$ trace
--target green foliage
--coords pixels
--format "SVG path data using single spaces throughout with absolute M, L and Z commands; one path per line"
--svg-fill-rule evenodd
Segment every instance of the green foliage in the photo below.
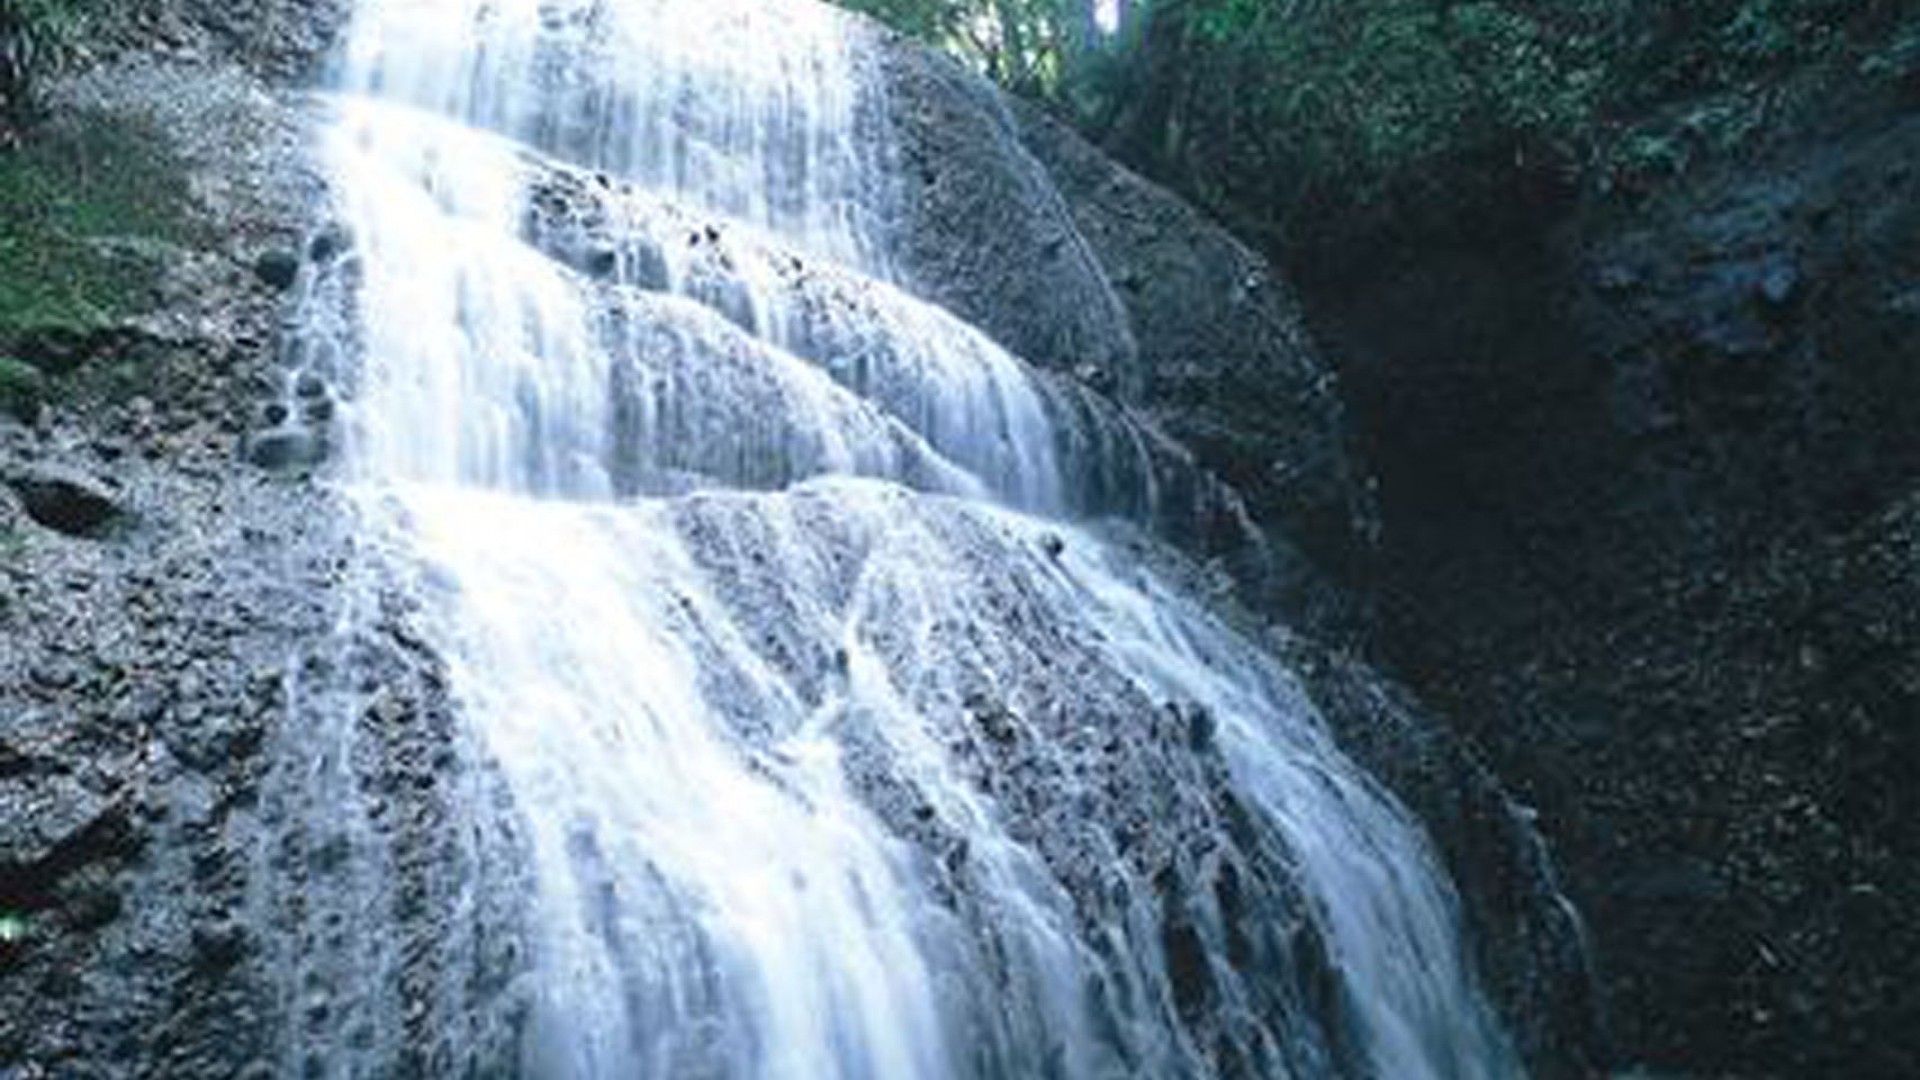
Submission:
M 1093 40 L 1091 0 L 919 0 L 840 0 L 841 6 L 869 14 L 901 31 L 948 49 L 1000 83 L 1018 91 L 1042 95 L 1054 94 L 1071 75 L 1070 66 L 1082 59 Z
M 37 128 L 15 151 L 0 155 L 0 323 L 0 404 L 19 412 L 52 392 L 82 354 L 73 346 L 146 306 L 157 269 L 156 246 L 193 238 L 184 171 L 160 147 L 157 133 L 104 116 L 84 116 Z
M 1910 80 L 1920 64 L 1920 11 L 1904 0 L 1122 0 L 1123 26 L 1110 37 L 1090 30 L 1093 0 L 842 0 L 967 57 L 1008 87 L 1049 100 L 1125 161 L 1177 187 L 1259 238 L 1285 242 L 1339 223 L 1362 232 L 1387 220 L 1444 216 L 1452 207 L 1497 207 L 1517 192 L 1628 178 L 1644 183 L 1751 144 L 1772 120 L 1771 86 L 1790 73 L 1812 70 Z M 1689 99 L 1705 103 L 1675 114 L 1668 106 Z
M 868 14 L 904 33 L 937 44 L 950 45 L 967 13 L 969 5 L 952 0 L 846 0 L 841 6 Z
M 1243 97 L 1242 117 L 1224 117 L 1210 146 L 1230 137 L 1243 145 L 1222 147 L 1230 153 L 1252 153 L 1272 168 L 1283 168 L 1300 178 L 1304 193 L 1338 188 L 1364 200 L 1379 197 L 1416 170 L 1442 160 L 1487 152 L 1509 157 L 1530 142 L 1553 143 L 1584 122 L 1593 105 L 1586 81 L 1570 76 L 1542 29 L 1530 17 L 1496 3 L 1435 4 L 1427 0 L 1375 0 L 1348 8 L 1310 7 L 1289 20 L 1269 19 L 1230 43 L 1246 55 L 1231 67 L 1239 78 L 1256 77 L 1258 93 Z M 1208 97 L 1234 93 L 1224 86 L 1206 85 Z

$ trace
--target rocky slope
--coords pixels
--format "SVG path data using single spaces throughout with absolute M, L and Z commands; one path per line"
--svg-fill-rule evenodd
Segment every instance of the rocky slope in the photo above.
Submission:
M 1343 640 L 1365 622 L 1370 596 L 1341 586 L 1371 567 L 1379 534 L 1373 482 L 1356 450 L 1340 380 L 1307 332 L 1292 288 L 1266 261 L 1169 193 L 1114 163 L 1068 129 L 1036 110 L 987 95 L 977 81 L 921 49 L 899 49 L 884 56 L 902 218 L 920 238 L 902 253 L 903 268 L 917 285 L 1009 343 L 1120 399 L 1133 415 L 1179 438 L 1202 464 L 1241 490 L 1273 557 L 1254 575 L 1202 545 L 1194 553 L 1212 560 L 1213 590 L 1255 624 L 1267 620 L 1309 631 L 1306 639 L 1276 626 L 1273 647 L 1296 658 L 1343 747 L 1385 782 L 1430 827 L 1464 896 L 1475 945 L 1500 1005 L 1540 1076 L 1580 1076 L 1601 1059 L 1579 920 L 1559 903 L 1552 867 L 1528 817 L 1441 718 L 1423 710 L 1354 657 L 1320 643 Z M 1055 336 L 1116 303 L 1128 314 L 1126 339 Z
M 346 509 L 309 472 L 331 411 L 325 386 L 291 386 L 283 319 L 311 276 L 304 266 L 320 182 L 307 163 L 312 110 L 283 80 L 312 68 L 329 9 L 251 4 L 153 6 L 98 48 L 94 69 L 51 86 L 21 156 L 0 161 L 12 181 L 29 169 L 53 169 L 81 206 L 106 208 L 74 242 L 66 263 L 15 263 L 0 339 L 12 375 L 0 424 L 0 932 L 0 1058 L 7 1076 L 286 1076 L 301 1026 L 345 1007 L 323 971 L 289 984 L 298 957 L 353 931 L 357 911 L 444 899 L 452 885 L 437 831 L 445 786 L 459 781 L 438 661 L 420 649 L 396 585 L 370 576 Z M 347 851 L 345 838 L 314 833 L 312 774 L 339 725 L 363 727 L 361 774 L 388 816 L 380 852 Z M 413 1062 L 486 1037 L 432 1008 L 408 1012 Z M 99 266 L 123 292 L 111 306 L 28 303 L 64 288 L 90 289 Z M 416 985 L 445 953 L 437 943 L 412 941 L 396 986 Z M 83 171 L 133 168 L 155 192 L 119 192 Z M 371 858 L 382 863 L 384 887 L 371 896 L 342 881 Z
M 1255 604 L 1332 631 L 1349 618 L 1348 599 L 1332 588 L 1327 569 L 1365 561 L 1377 526 L 1370 483 L 1354 454 L 1336 374 L 1306 335 L 1292 290 L 1261 257 L 1171 194 L 1116 164 L 1063 125 L 1030 106 L 1002 96 L 952 62 L 896 40 L 879 58 L 887 93 L 887 163 L 898 189 L 898 262 L 915 288 L 987 331 L 1018 354 L 1116 400 L 1140 420 L 1189 449 L 1201 466 L 1240 492 L 1269 543 L 1260 566 L 1234 566 Z M 1233 563 L 1231 546 L 1202 538 L 1202 546 Z
M 1920 287 L 1920 136 L 1908 96 L 1844 91 L 1759 150 L 1633 197 L 1596 198 L 1503 234 L 1350 260 L 1360 270 L 1310 281 L 1309 310 L 1343 371 L 1365 456 L 1382 478 L 1384 650 L 1421 696 L 1453 718 L 1540 813 L 1576 900 L 1592 920 L 1621 1059 L 1707 1075 L 1897 1077 L 1920 1070 L 1913 990 L 1920 952 L 1909 912 L 1919 899 L 1909 787 L 1918 767 L 1912 494 L 1920 487 L 1916 287 Z
M 351 507 L 318 482 L 335 410 L 328 344 L 291 333 L 289 314 L 315 287 L 352 289 L 346 238 L 315 220 L 321 189 L 302 153 L 314 112 L 294 88 L 316 70 L 339 4 L 177 2 L 125 25 L 96 72 L 53 88 L 42 138 L 79 125 L 153 132 L 185 194 L 178 231 L 90 237 L 96 247 L 139 252 L 156 275 L 129 309 L 81 328 L 11 325 L 6 356 L 41 373 L 0 424 L 0 573 L 6 576 L 0 673 L 0 1055 L 25 1075 L 278 1075 L 316 1066 L 320 1053 L 402 1064 L 404 1075 L 447 1075 L 507 1057 L 514 1024 L 506 985 L 526 961 L 511 914 L 486 907 L 444 920 L 464 879 L 514 874 L 515 836 L 464 837 L 447 825 L 452 789 L 492 781 L 458 734 L 439 661 L 420 642 L 404 583 L 354 529 Z M 1198 561 L 1174 568 L 1257 629 L 1276 615 L 1309 631 L 1351 627 L 1357 609 L 1324 568 L 1369 561 L 1379 526 L 1330 367 L 1306 338 L 1292 293 L 1259 258 L 1168 195 L 928 53 L 896 45 L 884 51 L 904 275 L 1110 412 L 1153 432 L 1182 470 L 1240 490 L 1250 516 L 1180 537 Z M 1342 744 L 1427 821 L 1460 887 L 1486 981 L 1539 1076 L 1581 1076 L 1594 1058 L 1585 951 L 1527 815 L 1445 726 L 1349 656 L 1274 625 L 1263 630 L 1298 666 Z

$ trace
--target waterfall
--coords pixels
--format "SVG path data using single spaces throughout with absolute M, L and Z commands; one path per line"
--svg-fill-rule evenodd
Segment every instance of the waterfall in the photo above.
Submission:
M 360 0 L 339 72 L 324 154 L 351 249 L 333 283 L 351 315 L 331 331 L 350 392 L 345 482 L 378 545 L 419 568 L 419 598 L 463 725 L 511 798 L 470 797 L 459 827 L 525 835 L 526 873 L 465 885 L 472 894 L 517 890 L 531 945 L 502 995 L 519 1001 L 503 1060 L 470 1060 L 447 1075 L 888 1080 L 1349 1075 L 1399 1080 L 1520 1076 L 1465 957 L 1452 893 L 1418 825 L 1335 748 L 1299 679 L 1137 556 L 1157 542 L 1089 515 L 1156 516 L 1166 451 L 1109 402 L 1036 371 L 896 278 L 885 253 L 884 103 L 868 69 L 866 24 L 803 0 Z M 322 1065 L 321 1075 L 385 1075 L 382 1065 Z

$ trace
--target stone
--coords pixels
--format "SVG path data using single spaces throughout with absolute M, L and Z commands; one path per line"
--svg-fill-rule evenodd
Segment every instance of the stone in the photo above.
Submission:
M 342 224 L 333 221 L 317 232 L 308 244 L 307 254 L 309 261 L 318 264 L 328 263 L 341 254 L 351 249 L 353 242 L 351 232 Z
M 290 289 L 297 282 L 300 269 L 300 259 L 292 253 L 282 250 L 273 250 L 261 254 L 255 261 L 253 269 L 257 278 L 271 288 L 282 291 Z
M 247 441 L 245 458 L 252 464 L 270 471 L 283 471 L 310 468 L 325 462 L 328 451 L 324 442 L 310 433 L 294 429 L 276 429 L 256 435 Z
M 102 539 L 116 527 L 130 521 L 132 516 L 120 503 L 116 494 L 98 481 L 76 472 L 50 467 L 43 467 L 6 477 L 6 485 L 13 490 L 30 518 L 42 526 L 69 536 L 92 539 Z

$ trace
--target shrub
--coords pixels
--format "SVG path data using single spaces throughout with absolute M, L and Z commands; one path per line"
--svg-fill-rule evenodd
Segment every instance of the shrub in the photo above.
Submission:
M 1863 74 L 1913 85 L 1920 62 L 1920 12 L 1907 0 L 1116 0 L 1124 24 L 1111 36 L 1088 33 L 1094 0 L 842 0 L 960 53 L 1014 89 L 1049 99 L 1127 163 L 1169 183 L 1261 241 L 1292 245 L 1313 234 L 1364 233 L 1385 225 L 1446 228 L 1448 219 L 1498 218 L 1499 210 L 1577 183 L 1605 186 L 1626 176 L 1649 182 L 1744 148 L 1771 122 L 1779 83 L 1807 75 L 1846 78 Z

